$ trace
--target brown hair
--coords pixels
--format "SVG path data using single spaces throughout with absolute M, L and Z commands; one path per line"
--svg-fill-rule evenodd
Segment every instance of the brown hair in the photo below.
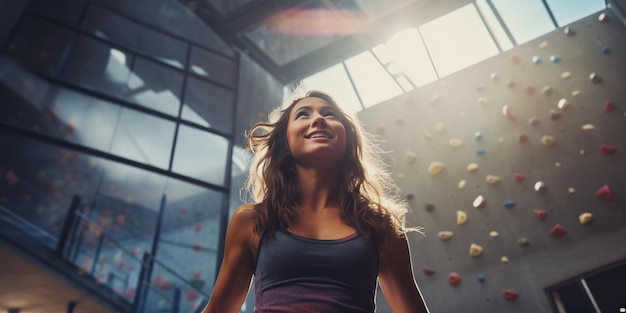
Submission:
M 251 196 L 257 216 L 255 231 L 261 236 L 272 236 L 276 229 L 285 229 L 296 220 L 298 213 L 296 209 L 299 203 L 299 191 L 296 179 L 295 163 L 289 152 L 286 136 L 286 131 L 291 110 L 302 98 L 313 97 L 323 99 L 340 113 L 339 119 L 346 129 L 346 154 L 342 161 L 339 186 L 339 196 L 343 222 L 352 227 L 361 235 L 367 238 L 376 238 L 385 233 L 383 229 L 391 227 L 400 236 L 408 230 L 405 226 L 406 203 L 398 199 L 399 190 L 394 183 L 381 158 L 383 152 L 375 143 L 372 135 L 364 131 L 360 122 L 343 111 L 330 95 L 320 91 L 310 91 L 301 96 L 294 94 L 293 99 L 285 109 L 278 108 L 271 113 L 269 121 L 255 124 L 249 131 L 247 147 L 254 152 L 249 175 L 244 187 Z

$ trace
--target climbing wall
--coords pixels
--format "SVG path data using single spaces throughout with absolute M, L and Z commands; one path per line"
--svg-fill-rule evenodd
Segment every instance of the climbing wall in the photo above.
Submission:
M 552 312 L 545 288 L 622 259 L 626 258 L 626 213 L 626 64 L 626 33 L 622 24 L 607 12 L 593 15 L 412 92 L 360 112 L 359 117 L 370 131 L 378 135 L 385 150 L 390 151 L 388 161 L 395 178 L 412 209 L 407 219 L 412 226 L 424 226 L 426 237 L 411 233 L 410 238 L 416 278 L 432 312 Z M 379 298 L 379 312 L 390 312 L 385 302 Z

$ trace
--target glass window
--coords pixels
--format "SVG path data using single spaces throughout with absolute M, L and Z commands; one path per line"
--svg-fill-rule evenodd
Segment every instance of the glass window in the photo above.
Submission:
M 67 24 L 71 26 L 76 26 L 81 13 L 85 5 L 86 0 L 68 0 L 60 1 L 40 0 L 33 6 L 33 10 L 40 14 L 44 15 L 53 19 Z
M 512 34 L 517 44 L 522 44 L 547 33 L 555 29 L 555 27 L 541 0 L 529 0 L 525 1 L 509 0 L 491 0 L 504 21 L 506 25 Z
M 70 45 L 70 40 L 74 35 L 69 30 L 42 20 L 31 16 L 27 16 L 14 36 L 9 46 L 7 55 L 29 69 L 51 75 L 56 75 L 63 53 Z
M 301 82 L 303 86 L 306 90 L 320 90 L 330 94 L 345 111 L 349 113 L 355 113 L 363 109 L 342 63 L 339 63 L 304 79 Z
M 193 77 L 188 77 L 186 88 L 185 99 L 182 114 L 182 118 L 206 127 L 210 127 L 226 133 L 232 133 L 232 129 L 234 120 L 234 92 L 232 91 Z
M 126 48 L 139 51 L 147 54 L 173 66 L 183 68 L 185 61 L 187 50 L 186 44 L 174 38 L 155 31 L 126 19 L 107 9 L 90 6 L 81 28 L 86 31 L 104 39 L 114 42 Z
M 602 10 L 606 8 L 606 4 L 604 0 L 546 0 L 559 26 L 564 26 L 589 15 Z
M 184 125 L 180 125 L 175 151 L 172 171 L 201 180 L 218 185 L 223 186 L 225 181 L 226 166 L 229 142 L 226 138 L 204 131 Z
M 122 51 L 113 48 L 107 45 L 85 36 L 79 36 L 74 47 L 69 55 L 67 63 L 61 74 L 62 78 L 79 85 L 115 96 L 124 98 L 128 91 L 127 84 L 130 72 L 129 67 L 131 63 L 131 56 Z
M 50 103 L 50 111 L 58 122 L 58 127 L 61 131 L 60 134 L 63 139 L 104 151 L 109 151 L 117 123 L 121 110 L 119 106 L 99 99 L 65 89 L 59 89 Z M 49 134 L 53 134 L 57 132 L 46 132 Z
M 175 124 L 171 121 L 165 120 L 130 109 L 126 108 L 122 108 L 113 143 L 110 152 L 117 155 L 139 162 L 165 169 L 169 168 L 169 163 L 175 128 Z
M 368 50 L 364 52 L 345 61 L 346 66 L 354 83 L 363 103 L 366 108 L 404 93 L 402 89 L 397 83 Z
M 182 88 L 183 78 L 182 73 L 166 66 L 141 58 L 137 57 L 133 65 L 132 72 L 128 81 L 128 89 L 127 98 L 132 101 L 148 108 L 162 112 L 174 116 L 178 116 L 180 105 L 180 97 Z
M 218 82 L 225 84 L 232 87 L 236 87 L 236 67 L 234 61 L 214 53 L 199 48 L 193 47 L 191 53 L 190 67 L 189 70 L 194 73 L 212 80 Z
M 499 52 L 473 4 L 469 4 L 465 6 L 425 24 L 420 27 L 420 30 L 438 74 L 443 77 L 495 55 Z
M 491 32 L 495 39 L 498 43 L 502 51 L 506 51 L 513 48 L 513 44 L 500 23 L 497 19 L 493 11 L 486 2 L 486 0 L 477 0 L 475 3 L 480 13 L 483 17 L 487 27 Z
M 406 74 L 417 88 L 437 79 L 437 75 L 424 45 L 420 34 L 417 29 L 413 28 L 396 33 L 385 45 L 381 45 L 373 51 L 377 56 L 386 49 L 383 55 L 389 54 L 391 56 L 389 62 L 389 71 L 393 74 Z

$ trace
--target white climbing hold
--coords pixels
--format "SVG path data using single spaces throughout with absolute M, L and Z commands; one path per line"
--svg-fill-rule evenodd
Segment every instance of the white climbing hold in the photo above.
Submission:
M 479 165 L 476 163 L 470 163 L 467 167 L 467 171 L 470 172 L 475 172 L 477 169 L 478 171 Z
M 568 188 L 568 193 L 572 194 L 575 193 L 575 188 L 571 187 Z
M 571 92 L 571 95 L 574 96 L 578 96 L 582 93 L 581 92 L 580 90 L 575 90 Z
M 592 220 L 593 216 L 591 213 L 587 212 L 586 212 L 579 215 L 579 220 L 580 224 L 584 224 L 582 225 L 589 224 Z
M 495 238 L 499 237 L 499 233 L 496 231 L 491 231 L 489 234 L 490 237 Z
M 435 126 L 435 130 L 438 132 L 442 132 L 444 129 L 444 125 L 441 123 L 437 123 Z
M 544 145 L 548 146 L 552 146 L 556 143 L 556 139 L 552 136 L 548 135 L 544 135 L 543 137 L 542 135 L 541 141 Z
M 457 148 L 461 147 L 463 143 L 462 140 L 455 138 L 453 138 L 449 140 L 449 145 L 453 148 Z
M 557 105 L 559 109 L 563 110 L 567 108 L 569 105 L 570 104 L 568 100 L 564 98 L 563 98 L 559 100 Z
M 503 256 L 500 258 L 500 262 L 503 263 L 507 263 L 509 262 L 509 258 L 505 256 Z
M 475 257 L 477 257 L 481 255 L 483 251 L 483 247 L 482 247 L 479 245 L 472 243 L 470 246 L 469 252 L 470 256 Z
M 460 189 L 464 189 L 466 185 L 467 181 L 466 183 L 466 180 L 461 180 L 460 182 L 459 180 L 458 187 Z
M 405 159 L 408 164 L 413 164 L 416 162 L 417 158 L 417 154 L 414 152 L 410 151 L 406 151 L 405 154 Z
M 567 78 L 571 77 L 572 73 L 571 75 L 571 72 L 567 71 L 565 73 L 564 71 L 561 75 L 562 80 L 563 79 L 567 79 Z
M 591 130 L 595 129 L 595 126 L 592 124 L 585 124 L 581 126 L 581 129 L 584 130 Z
M 458 225 L 462 225 L 466 223 L 467 221 L 467 214 L 463 211 L 459 210 L 455 213 L 457 213 L 457 223 Z
M 440 231 L 439 233 L 438 231 L 438 236 L 442 241 L 446 241 L 452 238 L 454 234 L 452 231 Z
M 548 47 L 549 43 L 546 41 L 544 41 L 540 43 L 539 46 L 540 49 L 546 49 L 544 48 Z
M 435 162 L 431 162 L 428 168 L 428 173 L 432 176 L 438 175 L 439 174 L 444 170 L 445 166 L 442 162 L 438 162 L 434 161 Z
M 432 133 L 431 135 L 430 131 L 426 130 L 425 132 L 424 130 L 423 136 L 427 139 L 431 139 L 432 137 Z
M 486 202 L 485 198 L 481 195 L 478 195 L 473 202 L 473 206 L 476 208 L 483 208 L 486 203 Z
M 497 176 L 493 175 L 487 175 L 486 178 L 486 182 L 493 185 L 499 183 L 501 180 L 501 178 Z

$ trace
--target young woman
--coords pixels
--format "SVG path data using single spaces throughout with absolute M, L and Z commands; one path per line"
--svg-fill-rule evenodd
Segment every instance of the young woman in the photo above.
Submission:
M 300 312 L 329 313 L 374 312 L 377 281 L 394 313 L 424 313 L 428 311 L 415 281 L 412 269 L 409 247 L 405 234 L 411 230 L 404 227 L 406 205 L 395 197 L 397 189 L 380 159 L 380 151 L 357 122 L 344 113 L 330 95 L 317 91 L 312 91 L 294 101 L 284 110 L 275 112 L 269 123 L 258 123 L 250 129 L 248 146 L 255 153 L 247 184 L 254 203 L 240 206 L 233 215 L 227 231 L 223 262 L 210 300 L 203 313 L 222 313 L 239 312 L 247 294 L 253 275 L 255 283 L 255 312 L 264 313 Z

